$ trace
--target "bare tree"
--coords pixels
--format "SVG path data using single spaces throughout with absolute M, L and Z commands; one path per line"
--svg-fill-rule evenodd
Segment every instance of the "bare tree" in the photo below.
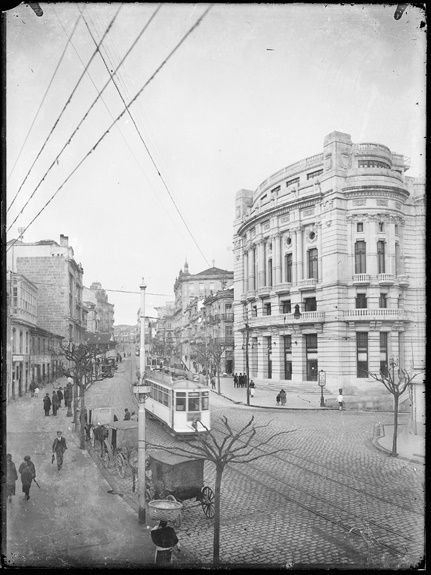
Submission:
M 74 381 L 74 421 L 77 422 L 78 400 L 78 391 L 79 389 L 80 409 L 79 423 L 80 425 L 80 448 L 85 450 L 85 418 L 86 414 L 85 401 L 85 392 L 94 380 L 92 377 L 93 371 L 93 362 L 98 349 L 94 346 L 82 344 L 76 345 L 72 343 L 65 344 L 61 342 L 60 347 L 62 353 L 68 361 L 72 363 L 71 371 Z
M 394 400 L 394 424 L 392 448 L 391 456 L 397 457 L 397 449 L 398 419 L 399 409 L 399 399 L 404 394 L 407 389 L 411 388 L 413 380 L 418 374 L 409 374 L 406 370 L 399 367 L 399 363 L 392 357 L 389 362 L 389 369 L 375 373 L 369 372 L 369 376 L 376 381 L 381 382 L 393 396 Z
M 223 473 L 228 464 L 248 463 L 287 450 L 287 448 L 276 448 L 267 451 L 262 448 L 269 445 L 274 438 L 294 432 L 295 430 L 277 432 L 262 440 L 257 439 L 257 431 L 269 425 L 254 425 L 254 416 L 239 430 L 233 430 L 226 416 L 220 418 L 222 423 L 222 429 L 217 431 L 217 437 L 214 430 L 209 430 L 200 420 L 194 424 L 195 431 L 192 440 L 185 446 L 167 446 L 148 443 L 148 447 L 162 450 L 175 455 L 181 455 L 190 459 L 209 461 L 215 465 L 216 475 L 214 493 L 214 503 L 215 507 L 214 520 L 213 559 L 214 564 L 219 563 L 220 549 L 220 523 L 221 489 Z M 204 429 L 199 431 L 199 424 Z

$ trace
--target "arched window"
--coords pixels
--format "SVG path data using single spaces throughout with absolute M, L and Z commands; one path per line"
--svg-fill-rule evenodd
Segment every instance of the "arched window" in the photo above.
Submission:
M 377 242 L 377 247 L 378 269 L 378 273 L 385 273 L 385 243 L 382 239 Z
M 366 273 L 366 242 L 362 240 L 355 242 L 355 274 Z
M 17 352 L 17 345 L 16 334 L 16 330 L 14 327 L 12 330 L 12 352 L 15 353 Z

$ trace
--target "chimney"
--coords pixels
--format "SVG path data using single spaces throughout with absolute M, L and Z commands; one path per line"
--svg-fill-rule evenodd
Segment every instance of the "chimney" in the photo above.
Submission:
M 60 246 L 64 247 L 68 247 L 68 236 L 62 235 L 64 234 L 60 234 Z

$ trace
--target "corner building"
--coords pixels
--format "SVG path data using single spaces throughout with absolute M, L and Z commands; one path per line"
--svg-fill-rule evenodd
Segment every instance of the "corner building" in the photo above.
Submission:
M 349 134 L 333 132 L 324 138 L 323 152 L 290 165 L 267 178 L 255 191 L 241 190 L 236 194 L 234 229 L 234 298 L 235 370 L 245 371 L 247 341 L 251 377 L 282 382 L 288 388 L 289 384 L 316 385 L 320 370 L 325 370 L 327 389 L 335 393 L 341 388 L 344 394 L 366 393 L 379 387 L 367 374 L 385 369 L 391 356 L 397 358 L 405 369 L 423 372 L 425 349 L 425 267 L 424 250 L 425 228 L 424 184 L 405 175 L 409 167 L 407 159 L 381 144 L 369 143 L 353 144 Z

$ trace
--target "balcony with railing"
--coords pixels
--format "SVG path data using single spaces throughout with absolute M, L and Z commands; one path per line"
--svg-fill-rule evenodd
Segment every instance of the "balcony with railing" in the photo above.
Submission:
M 317 279 L 315 278 L 306 278 L 308 279 L 303 279 L 298 281 L 298 289 L 301 290 L 311 289 L 315 288 L 317 283 Z
M 274 290 L 276 294 L 287 293 L 289 293 L 292 285 L 291 282 L 285 282 L 277 284 L 276 285 L 274 289 Z
M 353 145 L 353 150 L 356 156 L 374 156 L 385 159 L 392 165 L 392 154 L 390 149 L 386 146 L 380 144 L 374 143 L 359 143 Z
M 358 274 L 354 274 L 352 277 L 352 280 L 354 284 L 359 285 L 365 285 L 370 283 L 370 274 L 362 273 Z
M 407 287 L 409 284 L 409 276 L 404 274 L 397 276 L 397 278 L 398 282 L 401 287 Z
M 272 289 L 272 287 L 270 286 L 263 286 L 258 289 L 258 293 L 259 297 L 267 297 L 269 296 Z
M 295 318 L 293 313 L 286 313 L 284 314 L 280 313 L 273 315 L 266 315 L 249 318 L 249 324 L 250 328 L 257 327 L 289 327 L 293 325 L 300 325 L 308 323 L 321 322 L 325 322 L 325 312 L 321 311 L 302 312 L 299 318 Z
M 395 278 L 394 274 L 386 273 L 379 273 L 377 277 L 378 281 L 380 285 L 387 285 L 389 286 L 394 284 L 395 282 Z
M 343 313 L 344 318 L 351 321 L 358 320 L 385 320 L 400 321 L 408 319 L 408 315 L 405 310 L 394 308 L 380 308 L 376 309 L 364 308 L 359 309 L 344 310 Z

